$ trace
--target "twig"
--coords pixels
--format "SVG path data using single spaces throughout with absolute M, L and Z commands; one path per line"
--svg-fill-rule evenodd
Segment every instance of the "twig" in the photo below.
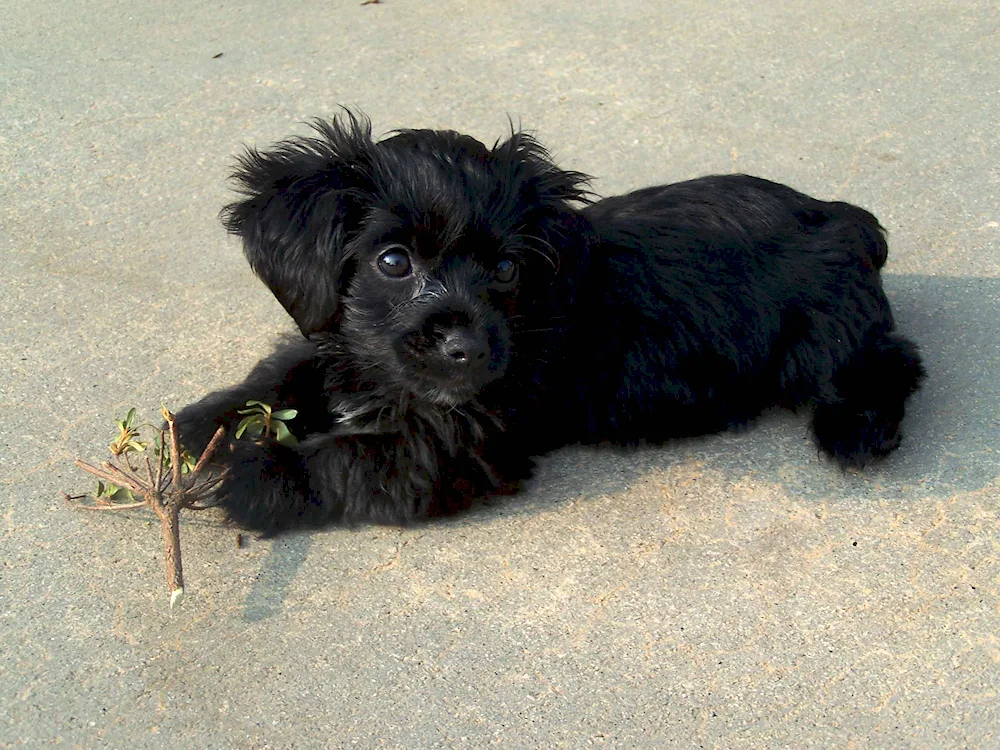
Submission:
M 105 462 L 102 467 L 107 470 L 113 475 L 110 481 L 115 484 L 125 484 L 131 491 L 143 494 L 151 489 L 142 482 L 140 478 L 136 477 L 133 472 L 126 472 L 119 467 L 108 462 Z
M 159 432 L 159 452 L 157 470 L 154 486 L 159 487 L 161 486 L 164 469 L 166 449 L 164 435 L 162 431 Z
M 109 502 L 100 498 L 94 498 L 94 504 L 85 504 L 79 501 L 87 499 L 91 495 L 77 495 L 73 496 L 63 493 L 65 501 L 69 503 L 73 503 L 76 507 L 86 510 L 118 510 L 135 508 L 144 506 L 148 504 L 145 500 L 140 502 L 130 503 L 117 503 Z
M 141 481 L 127 475 L 119 468 L 106 462 L 101 468 L 95 467 L 77 458 L 74 463 L 80 468 L 114 485 L 126 484 L 129 489 L 140 494 L 144 494 L 149 490 Z
M 99 503 L 91 505 L 87 505 L 80 503 L 77 505 L 82 509 L 96 511 L 113 511 L 129 509 L 141 507 L 148 505 L 146 501 L 131 503 Z
M 162 412 L 170 439 L 170 477 L 165 479 L 166 457 L 165 433 L 162 429 L 158 436 L 160 450 L 155 475 L 150 458 L 145 457 L 146 480 L 139 476 L 140 467 L 133 466 L 126 453 L 118 457 L 128 469 L 107 461 L 99 468 L 79 459 L 74 462 L 80 468 L 114 485 L 123 487 L 144 499 L 140 502 L 126 503 L 112 503 L 96 497 L 93 505 L 77 502 L 87 496 L 64 497 L 79 507 L 91 510 L 119 510 L 149 506 L 160 519 L 164 545 L 165 568 L 171 609 L 182 603 L 184 593 L 179 518 L 182 509 L 202 510 L 213 506 L 200 504 L 214 491 L 225 478 L 225 473 L 198 483 L 199 476 L 208 465 L 225 436 L 226 429 L 220 426 L 192 469 L 184 478 L 181 447 L 173 414 L 164 408 Z
M 147 454 L 145 457 L 145 463 L 147 470 L 147 476 L 150 486 L 158 486 L 158 482 L 154 478 L 151 462 Z
M 171 464 L 173 485 L 175 489 L 181 489 L 181 483 L 182 468 L 181 459 L 181 451 L 175 421 L 173 415 L 169 411 L 164 408 L 163 414 L 168 426 L 171 443 L 170 447 L 171 451 Z
M 214 454 L 220 444 L 225 436 L 225 428 L 219 427 L 206 447 L 190 474 L 192 477 L 198 475 Z

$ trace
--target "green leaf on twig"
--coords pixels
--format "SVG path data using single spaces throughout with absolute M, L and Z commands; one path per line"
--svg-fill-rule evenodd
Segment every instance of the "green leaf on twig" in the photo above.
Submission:
M 136 411 L 134 407 L 129 409 L 124 419 L 114 422 L 119 431 L 118 437 L 109 444 L 109 448 L 113 455 L 118 456 L 131 452 L 140 452 L 145 451 L 147 445 L 138 439 L 138 429 L 135 424 L 136 416 Z
M 95 499 L 110 503 L 123 503 L 135 501 L 134 495 L 129 489 L 120 487 L 111 483 L 106 484 L 102 481 L 98 481 L 98 487 L 97 491 L 94 495 Z
M 291 446 L 298 443 L 285 422 L 294 419 L 298 413 L 296 409 L 287 409 L 273 410 L 270 405 L 260 401 L 251 400 L 246 402 L 247 408 L 238 410 L 238 414 L 245 415 L 237 426 L 235 436 L 238 440 L 245 434 L 253 438 L 273 438 L 282 445 Z

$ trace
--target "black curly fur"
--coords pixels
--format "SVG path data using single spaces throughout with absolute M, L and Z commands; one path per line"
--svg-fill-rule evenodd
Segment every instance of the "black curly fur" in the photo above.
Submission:
M 238 386 L 208 396 L 177 415 L 183 438 L 190 448 L 204 444 L 218 424 L 234 428 L 244 402 L 253 398 L 300 412 L 291 425 L 301 442 L 295 447 L 236 439 L 223 459 L 231 471 L 220 495 L 232 521 L 270 533 L 294 526 L 363 521 L 398 523 L 460 510 L 479 495 L 511 488 L 530 473 L 532 456 L 570 442 L 632 444 L 716 431 L 747 422 L 770 406 L 815 406 L 814 430 L 820 446 L 843 465 L 862 466 L 898 447 L 905 400 L 925 376 L 914 344 L 897 335 L 879 274 L 888 254 L 882 228 L 871 214 L 851 204 L 819 201 L 779 184 L 743 175 L 709 177 L 590 202 L 585 175 L 558 169 L 538 142 L 520 132 L 491 147 L 451 131 L 405 130 L 375 142 L 368 121 L 349 114 L 338 120 L 314 123 L 315 137 L 286 140 L 267 152 L 247 151 L 235 176 L 243 197 L 222 212 L 227 229 L 243 238 L 247 259 L 299 326 L 304 337 L 285 342 Z M 398 278 L 385 271 L 395 265 L 410 271 Z

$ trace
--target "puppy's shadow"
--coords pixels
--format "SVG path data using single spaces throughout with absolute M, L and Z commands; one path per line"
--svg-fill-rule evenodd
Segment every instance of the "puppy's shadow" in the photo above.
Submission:
M 281 613 L 289 589 L 306 559 L 313 542 L 313 534 L 300 532 L 283 535 L 274 539 L 257 575 L 253 585 L 245 600 L 243 618 L 245 622 L 255 623 Z
M 1000 457 L 995 450 L 1000 427 L 1000 279 L 889 274 L 883 280 L 893 306 L 899 332 L 918 342 L 929 377 L 908 403 L 902 449 L 864 470 L 843 472 L 816 449 L 811 436 L 808 411 L 796 415 L 779 409 L 764 415 L 746 429 L 630 450 L 595 448 L 568 448 L 541 459 L 539 470 L 521 495 L 489 500 L 473 509 L 467 521 L 487 520 L 501 513 L 532 513 L 583 496 L 595 497 L 621 493 L 648 474 L 693 459 L 731 483 L 749 476 L 783 487 L 790 496 L 809 499 L 865 494 L 873 490 L 902 500 L 941 497 L 981 489 L 1000 477 Z
M 920 480 L 924 490 L 944 496 L 981 489 L 1000 477 L 1000 457 L 995 450 L 1000 423 L 1000 279 L 889 274 L 883 280 L 892 304 L 900 332 L 913 338 L 920 347 L 928 375 L 923 387 L 909 401 L 903 426 L 904 440 L 902 448 L 874 469 L 883 480 L 910 484 Z

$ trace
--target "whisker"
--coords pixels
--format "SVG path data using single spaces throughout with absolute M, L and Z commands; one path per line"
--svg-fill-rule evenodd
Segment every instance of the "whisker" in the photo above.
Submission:
M 538 254 L 548 262 L 557 273 L 559 266 L 559 254 L 553 245 L 539 236 L 523 233 L 527 225 L 522 225 L 514 231 L 520 241 L 520 247 Z M 549 251 L 547 252 L 543 249 L 533 246 L 531 242 L 537 242 L 542 244 Z

